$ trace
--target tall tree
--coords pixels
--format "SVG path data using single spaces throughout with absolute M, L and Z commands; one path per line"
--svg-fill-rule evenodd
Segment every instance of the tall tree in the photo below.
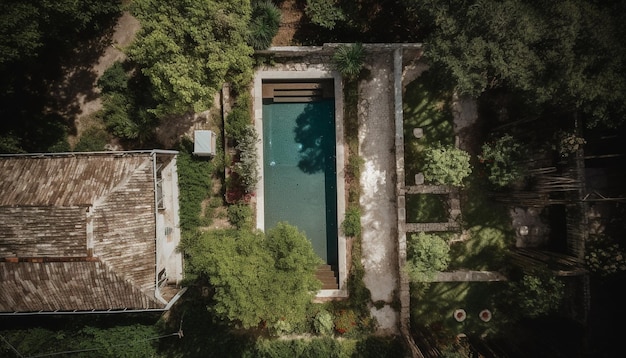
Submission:
M 169 114 L 180 114 L 191 110 L 202 111 L 211 107 L 213 94 L 228 80 L 235 86 L 246 86 L 252 77 L 252 49 L 246 42 L 251 11 L 250 0 L 207 1 L 179 0 L 166 2 L 153 0 L 138 0 L 132 2 L 131 12 L 140 19 L 142 26 L 135 41 L 127 51 L 130 57 L 150 80 L 153 88 L 153 94 L 159 103 L 152 111 L 160 117 Z
M 218 317 L 244 328 L 253 328 L 263 324 L 273 328 L 281 322 L 295 323 L 304 320 L 307 306 L 320 286 L 320 282 L 315 278 L 315 271 L 321 260 L 315 255 L 311 243 L 295 227 L 281 223 L 265 235 L 261 232 L 252 232 L 248 230 L 231 230 L 211 231 L 185 243 L 185 250 L 188 255 L 188 266 L 191 272 L 206 276 L 215 289 L 214 299 L 215 303 L 209 307 Z
M 626 80 L 622 75 L 626 69 L 626 46 L 622 39 L 624 34 L 623 22 L 626 7 L 618 1 L 602 2 L 587 0 L 561 0 L 548 2 L 536 0 L 480 0 L 476 1 L 454 0 L 449 1 L 431 0 L 422 1 L 408 0 L 422 16 L 422 27 L 430 32 L 426 42 L 426 54 L 433 64 L 442 68 L 455 80 L 459 93 L 477 96 L 487 89 L 503 87 L 525 94 L 535 103 L 557 106 L 586 114 L 591 126 L 601 123 L 608 125 L 616 125 L 620 123 L 626 110 L 626 103 L 623 99 L 626 92 Z

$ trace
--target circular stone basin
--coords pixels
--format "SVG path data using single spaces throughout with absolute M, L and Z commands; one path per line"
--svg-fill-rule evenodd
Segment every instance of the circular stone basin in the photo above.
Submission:
M 487 309 L 483 309 L 479 314 L 480 319 L 485 322 L 487 322 L 491 320 L 492 316 L 491 312 Z
M 462 309 L 458 309 L 454 311 L 453 317 L 454 317 L 456 321 L 461 322 L 465 320 L 467 316 L 465 311 Z

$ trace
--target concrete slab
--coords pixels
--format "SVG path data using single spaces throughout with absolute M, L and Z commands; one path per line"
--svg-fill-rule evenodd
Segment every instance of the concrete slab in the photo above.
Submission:
M 399 281 L 397 249 L 397 214 L 395 190 L 396 186 L 395 177 L 396 170 L 395 145 L 395 123 L 393 51 L 369 53 L 365 62 L 370 65 L 370 76 L 359 83 L 359 151 L 365 163 L 360 180 L 363 188 L 360 201 L 362 213 L 361 223 L 363 228 L 362 239 L 362 262 L 364 266 L 364 283 L 371 293 L 373 302 L 382 301 L 387 303 L 380 311 L 372 307 L 372 313 L 378 320 L 379 326 L 377 334 L 395 334 L 399 332 L 399 315 L 389 306 L 399 289 Z

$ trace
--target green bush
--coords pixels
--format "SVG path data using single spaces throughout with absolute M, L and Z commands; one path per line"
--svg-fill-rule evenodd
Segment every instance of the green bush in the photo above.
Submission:
M 450 248 L 448 244 L 444 239 L 437 235 L 420 232 L 421 233 L 411 235 L 409 241 L 406 267 L 410 280 L 414 282 L 421 282 L 433 280 L 437 272 L 445 270 L 450 262 L 450 258 L 449 254 Z
M 517 314 L 527 317 L 534 318 L 547 315 L 560 307 L 564 294 L 564 283 L 560 281 L 549 272 L 537 272 L 533 274 L 525 274 L 518 280 L 508 281 L 509 288 L 505 293 L 505 300 Z
M 253 223 L 253 211 L 249 204 L 242 203 L 230 205 L 227 210 L 227 216 L 230 223 L 238 229 L 252 229 Z
M 231 138 L 237 143 L 245 136 L 248 127 L 252 123 L 250 115 L 250 97 L 247 93 L 239 96 L 234 107 L 227 116 L 224 124 L 226 135 Z
M 187 268 L 191 274 L 208 277 L 211 284 L 215 289 L 213 304 L 208 307 L 219 319 L 241 328 L 257 328 L 263 325 L 269 329 L 268 333 L 275 333 L 293 327 L 306 319 L 307 309 L 316 292 L 321 288 L 321 283 L 315 276 L 316 269 L 321 264 L 321 260 L 315 253 L 311 243 L 302 232 L 285 223 L 281 223 L 264 233 L 259 231 L 241 230 L 212 230 L 186 240 L 181 247 L 187 255 Z
M 109 93 L 114 92 L 121 93 L 125 93 L 128 88 L 128 80 L 129 78 L 125 71 L 121 62 L 117 61 L 110 66 L 110 67 L 106 69 L 102 76 L 97 80 L 97 86 L 101 89 L 103 93 Z
M 426 149 L 425 153 L 424 176 L 425 181 L 440 185 L 445 185 L 462 186 L 463 180 L 471 174 L 470 155 L 466 152 L 460 149 L 450 146 L 435 145 Z
M 325 310 L 321 310 L 315 315 L 313 323 L 314 329 L 316 333 L 323 336 L 327 336 L 332 334 L 334 326 L 333 318 L 332 314 Z
M 279 28 L 281 17 L 281 11 L 271 0 L 261 0 L 254 3 L 252 13 L 252 19 L 250 25 L 250 31 L 248 35 L 248 44 L 256 50 L 260 50 L 265 49 L 271 46 L 272 40 L 277 33 Z
M 364 64 L 365 54 L 363 45 L 360 43 L 356 43 L 351 45 L 340 45 L 333 55 L 332 60 L 336 68 L 341 74 L 349 79 L 356 78 L 360 73 Z
M 255 129 L 250 125 L 245 128 L 245 131 L 236 148 L 239 154 L 239 159 L 232 168 L 239 176 L 240 183 L 243 185 L 245 192 L 250 193 L 255 190 L 259 179 L 259 169 L 257 159 L 257 149 L 256 147 L 259 140 Z
M 73 151 L 82 152 L 103 151 L 107 143 L 108 133 L 104 130 L 100 128 L 96 127 L 91 127 L 84 132 L 75 146 Z
M 478 157 L 479 161 L 485 166 L 487 172 L 488 180 L 494 185 L 498 187 L 504 187 L 520 179 L 524 176 L 524 169 L 520 162 L 525 155 L 526 151 L 522 144 L 510 135 L 506 134 L 501 137 L 489 142 L 483 144 L 482 148 L 482 152 Z
M 331 30 L 335 27 L 336 23 L 345 20 L 345 16 L 343 10 L 337 6 L 337 0 L 307 0 L 306 2 L 305 13 L 311 22 L 329 30 Z
M 356 237 L 360 236 L 361 232 L 361 225 L 360 221 L 361 215 L 359 208 L 354 206 L 348 208 L 345 213 L 345 218 L 341 225 L 342 230 L 345 235 L 351 237 Z

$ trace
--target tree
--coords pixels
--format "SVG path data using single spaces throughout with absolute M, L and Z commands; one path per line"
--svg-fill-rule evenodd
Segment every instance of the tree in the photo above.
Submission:
M 425 181 L 441 185 L 448 185 L 461 186 L 465 178 L 471 174 L 470 157 L 468 153 L 460 149 L 450 146 L 435 145 L 425 150 L 425 163 L 423 168 Z
M 505 292 L 506 301 L 512 308 L 517 309 L 519 315 L 534 318 L 546 315 L 555 310 L 559 307 L 564 295 L 564 284 L 549 273 L 547 272 L 540 272 L 531 274 L 524 274 L 520 279 L 509 282 L 509 290 Z
M 626 67 L 626 47 L 622 39 L 626 35 L 621 25 L 626 17 L 626 6 L 621 2 L 600 2 L 589 0 L 532 1 L 514 0 L 484 0 L 473 2 L 458 0 L 446 1 L 410 1 L 422 15 L 423 28 L 430 30 L 426 43 L 426 57 L 430 59 L 435 67 L 444 69 L 455 82 L 460 93 L 478 96 L 486 90 L 494 88 L 506 88 L 526 96 L 529 102 L 557 106 L 571 112 L 579 111 L 587 116 L 589 125 L 593 126 L 601 122 L 608 125 L 617 125 L 623 121 L 626 105 L 623 99 L 626 93 L 626 81 L 622 75 Z
M 331 30 L 335 27 L 336 23 L 345 20 L 345 16 L 343 10 L 338 5 L 336 0 L 306 0 L 305 14 L 310 18 L 311 22 L 327 29 Z
M 435 276 L 437 272 L 445 270 L 450 262 L 449 251 L 450 249 L 448 243 L 438 235 L 421 232 L 420 233 L 411 235 L 408 247 L 408 258 L 406 267 L 410 280 L 414 282 L 422 282 L 432 280 Z
M 160 117 L 170 114 L 180 114 L 192 110 L 198 112 L 212 107 L 213 96 L 221 87 L 224 82 L 231 82 L 235 89 L 247 86 L 252 77 L 252 49 L 246 42 L 251 11 L 250 1 L 230 0 L 226 1 L 206 0 L 208 1 L 178 0 L 171 2 L 157 2 L 149 0 L 132 1 L 131 12 L 140 19 L 142 26 L 135 41 L 127 51 L 129 56 L 141 69 L 142 73 L 150 79 L 153 95 L 158 101 L 158 105 L 150 110 Z
M 283 322 L 300 322 L 305 319 L 306 308 L 321 284 L 315 277 L 315 272 L 321 261 L 314 253 L 311 243 L 296 228 L 285 223 L 280 223 L 266 234 L 244 230 L 218 230 L 205 233 L 186 244 L 185 250 L 188 255 L 188 263 L 190 271 L 206 276 L 215 289 L 214 304 L 209 307 L 217 316 L 243 328 L 252 328 L 263 324 L 271 328 L 279 325 Z

